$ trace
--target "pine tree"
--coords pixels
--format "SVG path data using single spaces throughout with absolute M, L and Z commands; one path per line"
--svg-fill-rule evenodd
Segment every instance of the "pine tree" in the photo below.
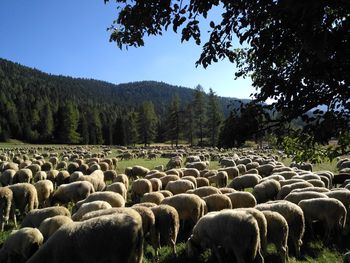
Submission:
M 154 106 L 152 102 L 148 101 L 147 101 L 142 104 L 138 116 L 138 129 L 141 142 L 146 146 L 150 144 L 154 139 L 156 134 L 156 131 L 157 117 L 154 110 Z
M 138 113 L 134 111 L 131 111 L 127 116 L 125 128 L 125 139 L 126 145 L 135 145 L 138 141 L 139 136 L 138 129 Z
M 196 132 L 199 138 L 199 145 L 203 145 L 203 139 L 205 135 L 206 113 L 205 93 L 203 88 L 201 85 L 197 85 L 196 89 L 195 90 L 193 103 L 194 105 L 194 110 L 193 108 L 194 114 L 194 118 L 196 130 Z
M 193 146 L 194 143 L 195 131 L 194 114 L 193 105 L 190 103 L 189 103 L 186 108 L 184 116 L 184 123 L 183 128 L 185 135 L 185 136 L 188 140 L 188 143 L 191 145 L 189 146 Z
M 75 106 L 74 108 L 72 101 L 71 103 L 70 101 L 59 107 L 58 114 L 58 120 L 56 128 L 57 138 L 57 139 L 59 143 L 68 144 L 76 144 L 80 142 L 80 136 L 77 130 L 78 127 L 79 113 Z
M 180 99 L 178 95 L 177 95 L 175 96 L 174 96 L 172 101 L 168 110 L 167 127 L 167 135 L 168 139 L 170 139 L 172 146 L 175 142 L 176 148 L 178 145 L 180 133 Z
M 217 145 L 218 141 L 219 133 L 221 126 L 223 118 L 223 113 L 221 108 L 220 107 L 218 98 L 213 90 L 210 87 L 208 98 L 208 111 L 207 109 L 208 115 L 208 120 L 207 125 L 208 129 L 208 133 L 210 140 L 211 146 L 213 147 Z

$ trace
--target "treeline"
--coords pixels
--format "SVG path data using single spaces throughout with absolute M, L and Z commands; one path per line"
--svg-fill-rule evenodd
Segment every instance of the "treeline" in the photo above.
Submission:
M 103 144 L 112 144 L 127 145 L 139 143 L 148 144 L 152 142 L 170 142 L 174 144 L 185 142 L 192 144 L 213 145 L 218 145 L 219 134 L 224 118 L 228 116 L 231 109 L 237 108 L 237 104 L 232 99 L 219 97 L 211 90 L 207 95 L 201 86 L 194 89 L 178 87 L 159 82 L 147 81 L 116 85 L 100 81 L 50 75 L 0 58 L 0 140 L 5 141 L 10 138 L 17 139 L 31 143 Z

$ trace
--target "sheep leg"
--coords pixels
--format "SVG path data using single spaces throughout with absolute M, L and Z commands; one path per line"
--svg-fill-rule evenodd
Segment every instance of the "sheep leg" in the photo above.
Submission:
M 285 263 L 288 262 L 288 247 L 279 246 L 278 251 L 279 256 L 280 254 L 281 263 Z
M 215 245 L 213 245 L 212 248 L 211 248 L 215 255 L 218 260 L 219 263 L 225 263 L 225 262 L 222 256 L 220 250 L 219 252 L 219 248 Z

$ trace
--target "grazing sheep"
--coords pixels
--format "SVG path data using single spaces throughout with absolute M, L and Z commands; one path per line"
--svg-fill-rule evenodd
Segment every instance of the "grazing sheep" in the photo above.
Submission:
M 272 201 L 262 204 L 257 205 L 255 208 L 261 211 L 265 211 L 265 210 L 277 212 L 283 216 L 287 222 L 289 227 L 288 238 L 288 247 L 295 253 L 296 257 L 300 257 L 300 248 L 302 244 L 302 239 L 304 234 L 305 228 L 305 223 L 304 214 L 301 208 L 297 205 L 287 201 L 283 200 L 276 201 Z
M 131 188 L 131 197 L 132 201 L 136 203 L 139 202 L 140 198 L 146 193 L 148 193 L 152 192 L 152 185 L 150 181 L 146 179 L 137 179 L 132 183 Z
M 209 186 L 209 184 L 210 184 L 208 179 L 204 177 L 197 177 L 196 180 L 197 187 Z
M 141 203 L 148 202 L 154 203 L 158 205 L 161 203 L 164 198 L 165 198 L 163 194 L 159 192 L 150 192 L 152 193 L 148 193 L 144 194 L 142 198 L 141 199 Z
M 189 190 L 187 193 L 195 194 L 196 195 L 200 197 L 203 197 L 208 196 L 212 194 L 221 194 L 220 190 L 218 188 L 211 186 L 205 186 L 193 190 Z
M 41 180 L 37 182 L 34 185 L 37 191 L 39 206 L 40 207 L 45 207 L 49 205 L 49 200 L 54 190 L 54 188 L 53 183 L 49 180 Z
M 13 198 L 13 194 L 9 187 L 0 187 L 0 215 L 1 231 L 4 231 L 4 227 L 6 223 L 7 225 L 10 218 L 10 215 L 15 224 L 15 228 L 17 225 L 14 208 Z
M 313 187 L 314 186 L 310 183 L 306 181 L 302 182 L 300 182 L 288 185 L 283 186 L 280 190 L 277 195 L 277 199 L 284 199 L 292 190 L 304 188 L 311 187 Z
M 218 169 L 218 172 L 223 171 L 225 171 L 227 174 L 229 179 L 232 179 L 240 175 L 239 169 L 236 167 L 225 167 L 227 168 L 222 168 Z
M 253 174 L 244 174 L 233 179 L 228 186 L 228 187 L 241 191 L 245 189 L 246 188 L 252 188 L 260 182 L 261 178 L 259 175 Z
M 58 230 L 62 225 L 73 222 L 73 221 L 70 217 L 62 215 L 56 215 L 58 216 L 49 217 L 42 221 L 38 229 L 42 234 L 44 238 L 44 242 Z
M 226 187 L 228 182 L 228 175 L 226 171 L 219 171 L 216 175 L 212 176 L 211 175 L 208 179 L 210 183 L 214 183 L 218 188 L 222 187 Z
M 211 212 L 199 220 L 193 229 L 193 233 L 187 242 L 187 251 L 189 256 L 192 257 L 199 256 L 201 251 L 210 248 L 220 263 L 225 262 L 226 257 L 229 255 L 238 262 L 264 262 L 263 258 L 260 252 L 260 245 L 259 230 L 257 221 L 250 213 L 243 211 L 225 210 L 218 212 Z
M 155 217 L 155 231 L 151 235 L 151 239 L 152 247 L 154 248 L 157 259 L 158 257 L 158 249 L 163 245 L 171 245 L 174 254 L 176 254 L 176 241 L 180 226 L 179 219 L 179 215 L 176 209 L 171 206 L 167 205 L 161 205 L 151 208 L 151 210 Z
M 58 170 L 51 170 L 47 172 L 47 179 L 53 182 L 55 186 L 56 182 L 56 179 L 59 172 Z
M 256 168 L 261 176 L 264 177 L 271 175 L 272 172 L 275 166 L 271 164 L 265 164 L 261 165 L 257 167 Z
M 295 171 L 281 171 L 283 172 L 279 172 L 275 173 L 277 174 L 284 177 L 286 179 L 284 180 L 289 180 L 293 178 L 293 177 L 298 175 L 297 174 Z M 286 168 L 288 168 L 287 166 Z
M 260 182 L 264 182 L 264 181 L 272 179 L 277 181 L 280 182 L 285 180 L 283 176 L 277 174 L 273 174 L 268 176 L 267 176 L 263 178 L 262 178 Z
M 4 171 L 3 171 L 0 176 L 0 182 L 2 186 L 7 186 L 13 184 L 13 180 L 14 176 L 16 173 L 16 171 L 12 169 L 8 169 Z
M 279 182 L 273 179 L 271 179 L 261 182 L 254 187 L 252 193 L 256 199 L 257 203 L 261 203 L 266 202 L 270 200 L 274 200 L 279 192 L 281 188 Z
M 153 171 L 150 171 L 145 177 L 145 179 L 158 178 L 158 179 L 163 177 L 167 175 L 165 172 L 155 171 L 151 170 Z
M 68 171 L 61 170 L 61 172 L 60 170 L 55 178 L 56 185 L 57 187 L 63 184 L 68 184 L 70 181 L 70 173 L 69 175 Z
M 328 240 L 330 236 L 333 231 L 340 231 L 344 229 L 347 215 L 347 211 L 344 205 L 338 200 L 334 198 L 312 198 L 314 199 L 303 200 L 299 202 L 299 207 L 303 210 L 305 221 L 312 232 L 312 222 L 317 220 L 322 222 L 325 229 L 325 240 Z M 327 211 L 322 213 L 321 211 Z
M 95 170 L 89 175 L 79 175 L 75 178 L 70 180 L 71 182 L 76 181 L 86 181 L 90 182 L 93 186 L 95 191 L 103 191 L 106 187 L 106 185 L 104 181 L 104 176 L 103 171 L 99 170 Z
M 26 209 L 28 211 L 38 208 L 38 197 L 36 189 L 34 186 L 28 183 L 19 183 L 12 185 L 8 186 L 13 193 L 13 199 L 15 208 L 19 210 L 22 216 L 24 215 Z
M 270 211 L 264 210 L 266 211 L 262 211 L 266 219 L 267 223 L 267 243 L 271 243 L 274 244 L 278 253 L 279 254 L 281 263 L 285 263 L 288 262 L 288 244 L 287 246 L 288 235 L 289 229 L 288 224 L 284 217 L 279 213 L 277 212 Z
M 219 188 L 219 189 L 222 194 L 226 194 L 236 192 L 236 190 L 232 188 L 226 187 L 222 188 Z
M 37 182 L 41 180 L 46 180 L 47 178 L 47 173 L 44 171 L 40 171 L 36 172 L 33 178 L 33 182 Z
M 180 179 L 182 180 L 172 181 L 168 182 L 168 183 L 166 186 L 165 190 L 168 190 L 173 193 L 173 195 L 184 193 L 187 191 L 195 188 L 194 184 L 190 181 L 188 180 L 184 180 Z
M 70 202 L 76 203 L 77 202 L 87 198 L 89 195 L 95 192 L 93 185 L 89 182 L 85 181 L 76 181 L 78 182 L 74 182 L 67 184 L 61 184 L 53 194 L 51 200 L 51 205 L 54 205 L 58 203 L 64 205 L 62 204 L 67 204 Z
M 328 197 L 337 199 L 337 200 L 341 201 L 348 211 L 350 208 L 350 191 L 346 189 L 339 189 L 341 190 L 331 191 L 324 194 L 328 196 Z
M 326 188 L 322 187 L 315 187 L 311 186 L 313 187 L 300 188 L 292 190 L 291 193 L 294 192 L 311 192 L 326 193 L 330 192 L 330 190 Z
M 231 209 L 232 207 L 231 199 L 226 195 L 220 194 L 214 194 L 202 198 L 206 203 L 206 205 L 209 213 L 210 212 L 215 211 L 219 211 L 225 209 Z
M 115 182 L 120 182 L 124 183 L 124 184 L 127 190 L 128 188 L 129 190 L 129 181 L 128 177 L 124 174 L 120 174 L 112 181 Z
M 200 197 L 190 194 L 183 193 L 181 194 L 175 195 L 171 197 L 168 197 L 163 200 L 161 204 L 164 204 L 169 205 L 175 208 L 179 214 L 180 221 L 181 220 L 186 220 L 190 219 L 195 223 L 203 216 L 205 212 L 205 208 Z
M 142 177 L 146 176 L 146 174 L 150 171 L 149 169 L 142 166 L 136 165 L 132 167 L 131 173 L 133 178 Z
M 62 262 L 71 263 L 85 262 L 83 263 L 102 262 L 141 263 L 143 255 L 143 240 L 142 225 L 140 216 L 136 219 L 126 214 L 113 214 L 90 219 L 82 222 L 74 222 L 66 224 L 59 228 L 30 259 L 27 263 L 39 263 L 43 262 L 60 263 Z
M 23 169 L 18 170 L 15 174 L 13 178 L 13 184 L 20 183 L 30 183 L 32 179 L 33 175 L 32 171 L 31 170 L 27 168 L 23 168 Z
M 162 188 L 162 181 L 160 179 L 156 178 L 152 178 L 148 180 L 151 182 L 152 186 L 152 190 L 153 192 L 160 191 Z
M 105 190 L 108 191 L 110 191 L 118 193 L 123 196 L 124 200 L 128 199 L 127 198 L 127 190 L 124 184 L 120 182 L 117 182 L 113 183 L 107 186 Z
M 188 163 L 186 164 L 186 168 L 194 168 L 198 170 L 199 171 L 207 169 L 209 164 L 207 161 L 200 161 L 198 162 L 194 162 Z
M 163 198 L 169 197 L 174 195 L 169 191 L 167 190 L 162 190 L 158 192 L 160 193 L 165 197 Z
M 200 176 L 200 170 L 199 170 L 195 168 L 185 168 L 181 169 L 183 173 L 183 176 L 192 176 L 196 178 Z
M 181 180 L 187 180 L 193 183 L 195 189 L 196 187 L 197 189 L 197 180 L 196 180 L 197 178 L 193 176 L 185 176 L 181 177 Z
M 91 202 L 85 203 L 81 205 L 77 211 L 72 215 L 72 220 L 75 221 L 80 221 L 84 215 L 90 212 L 94 211 L 108 209 L 113 207 L 107 202 L 105 201 L 93 201 Z
M 43 242 L 43 237 L 38 229 L 34 228 L 26 227 L 28 228 L 23 228 L 19 230 L 12 231 L 10 235 L 5 241 L 0 252 L 0 262 L 9 262 L 23 263 L 27 261 L 39 248 Z
M 290 185 L 295 183 L 304 182 L 306 181 L 302 179 L 285 179 L 287 180 L 279 181 L 281 186 L 282 187 L 286 185 Z
M 170 181 L 173 181 L 180 180 L 180 177 L 179 176 L 174 174 L 169 174 L 171 175 L 167 175 L 161 178 L 160 179 L 162 183 L 162 188 L 165 189 L 167 185 Z
M 171 158 L 166 165 L 166 169 L 168 170 L 176 168 L 180 168 L 182 164 L 182 158 L 178 156 Z
M 106 181 L 110 181 L 115 182 L 115 180 L 117 177 L 118 176 L 116 171 L 114 170 L 107 170 L 105 171 L 104 172 L 104 180 Z
M 227 194 L 226 194 L 230 199 L 231 200 L 232 208 L 243 208 L 256 207 L 254 206 L 258 203 L 257 202 L 255 198 L 251 193 L 247 192 L 242 192 L 239 191 Z
M 40 226 L 41 222 L 47 218 L 52 217 L 58 215 L 62 215 L 70 217 L 71 215 L 68 209 L 64 207 L 58 206 L 54 206 L 56 207 L 50 207 L 39 209 L 35 209 L 30 211 L 24 218 L 21 224 L 21 228 L 28 227 L 33 227 L 37 228 Z
M 33 163 L 32 164 L 27 166 L 26 168 L 32 171 L 32 175 L 38 173 L 36 172 L 41 171 L 41 166 L 39 164 Z
M 136 218 L 134 219 L 140 220 L 141 225 L 142 223 L 142 218 L 141 218 L 139 213 L 134 209 L 132 209 L 136 206 L 133 206 L 133 208 L 129 207 L 115 207 L 107 209 L 99 210 L 90 212 L 86 214 L 82 217 L 81 221 L 89 220 L 89 219 L 107 215 L 118 214 L 126 214 L 130 216 Z
M 294 203 L 294 204 L 298 204 L 300 201 L 309 199 L 314 198 L 327 198 L 327 196 L 326 194 L 310 191 L 306 191 L 304 192 L 292 192 L 287 195 L 284 199 L 285 200 Z
M 90 194 L 87 198 L 76 203 L 76 204 L 72 209 L 73 214 L 75 212 L 79 209 L 82 204 L 91 202 L 95 201 L 99 201 L 99 200 L 108 202 L 112 207 L 124 207 L 125 205 L 125 201 L 123 197 L 120 194 L 109 191 L 106 191 L 102 192 L 97 192 Z
M 140 215 L 142 219 L 142 223 L 143 233 L 145 237 L 149 234 L 151 235 L 154 233 L 155 229 L 155 216 L 151 209 L 151 208 L 146 207 L 142 206 L 134 206 L 130 208 L 134 209 Z

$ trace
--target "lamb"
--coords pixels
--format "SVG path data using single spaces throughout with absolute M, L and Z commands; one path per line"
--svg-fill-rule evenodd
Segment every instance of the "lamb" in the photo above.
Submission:
M 226 171 L 219 171 L 216 175 L 212 176 L 211 175 L 208 179 L 210 183 L 214 183 L 218 188 L 222 187 L 226 187 L 228 182 L 228 175 Z
M 36 189 L 34 186 L 28 183 L 19 183 L 12 185 L 8 186 L 13 193 L 13 199 L 15 208 L 19 210 L 22 216 L 24 215 L 26 208 L 28 212 L 38 207 L 38 197 Z
M 245 208 L 254 207 L 256 206 L 257 202 L 255 198 L 251 193 L 247 192 L 235 192 L 227 194 L 226 194 L 230 199 L 231 200 L 232 208 Z
M 82 222 L 74 222 L 66 224 L 59 228 L 30 259 L 27 263 L 37 263 L 46 262 L 59 263 L 64 262 L 68 263 L 75 262 L 83 262 L 87 263 L 98 262 L 116 262 L 141 263 L 143 255 L 143 238 L 141 218 L 138 215 L 138 220 L 126 214 L 113 214 L 90 219 Z
M 253 188 L 253 192 L 252 193 L 256 199 L 257 203 L 262 203 L 271 200 L 275 199 L 281 188 L 279 182 L 273 179 L 269 179 L 258 184 Z
M 13 184 L 13 180 L 14 176 L 16 173 L 16 171 L 12 169 L 8 169 L 4 171 L 3 171 L 0 176 L 0 182 L 2 186 L 7 186 Z
M 127 198 L 127 190 L 124 184 L 120 182 L 117 182 L 113 183 L 107 186 L 105 190 L 108 191 L 110 191 L 118 193 L 123 196 L 124 200 L 128 199 Z
M 334 198 L 312 198 L 314 199 L 303 200 L 299 202 L 299 206 L 303 211 L 305 217 L 305 221 L 312 232 L 312 222 L 316 220 L 322 222 L 325 229 L 325 240 L 328 240 L 330 236 L 333 231 L 339 231 L 345 228 L 346 219 L 347 215 L 347 211 L 344 205 L 338 200 Z M 325 213 L 320 213 L 320 211 L 328 211 Z
M 152 193 L 148 193 L 144 194 L 142 198 L 141 199 L 141 203 L 148 202 L 154 203 L 158 205 L 162 202 L 164 198 L 165 198 L 163 194 L 159 192 L 150 192 Z
M 58 206 L 54 206 L 56 207 L 49 207 L 41 209 L 35 209 L 30 211 L 24 218 L 21 225 L 21 228 L 28 227 L 33 227 L 37 228 L 40 226 L 41 222 L 47 218 L 52 217 L 58 215 L 62 215 L 70 217 L 71 215 L 68 209 L 64 207 Z
M 157 259 L 158 257 L 158 250 L 161 245 L 171 245 L 174 254 L 176 254 L 176 241 L 180 226 L 179 219 L 179 215 L 176 209 L 171 206 L 167 205 L 161 205 L 151 208 L 151 210 L 155 217 L 155 231 L 151 235 L 151 239 L 152 247 L 154 248 Z
M 241 191 L 245 189 L 246 188 L 252 188 L 260 182 L 261 178 L 259 175 L 253 174 L 244 174 L 233 179 L 228 186 L 228 187 Z
M 91 194 L 95 192 L 93 185 L 89 182 L 85 181 L 76 181 L 78 182 L 73 182 L 68 184 L 64 184 L 60 185 L 54 193 L 51 199 L 51 205 L 55 205 L 56 203 L 63 204 L 67 204 L 71 202 L 75 203 L 81 200 L 85 199 Z
M 209 213 L 210 212 L 215 211 L 219 211 L 225 209 L 231 209 L 232 207 L 231 199 L 226 195 L 220 194 L 214 194 L 206 197 L 203 197 L 203 199 L 206 203 L 206 205 Z
M 186 220 L 190 219 L 195 223 L 203 216 L 205 212 L 205 208 L 200 197 L 190 194 L 183 193 L 181 194 L 175 195 L 171 197 L 168 197 L 163 200 L 161 204 L 166 204 L 171 206 L 175 208 L 179 214 L 180 221 L 181 220 Z
M 12 231 L 10 235 L 5 241 L 0 252 L 0 262 L 14 262 L 23 263 L 27 261 L 39 248 L 43 242 L 43 237 L 38 229 L 34 228 L 26 227 L 28 228 L 23 228 L 19 230 Z
M 184 193 L 189 190 L 194 189 L 195 189 L 195 187 L 193 183 L 188 180 L 181 180 L 183 179 L 175 181 L 168 182 L 168 183 L 166 186 L 165 190 L 168 190 L 174 194 L 172 195 L 181 194 L 179 193 Z
M 283 186 L 280 190 L 277 195 L 277 199 L 284 199 L 292 190 L 297 189 L 310 187 L 314 187 L 313 186 L 312 184 L 305 181 L 304 182 L 300 182 L 288 185 Z
M 42 221 L 38 229 L 42 233 L 44 240 L 44 242 L 58 230 L 62 225 L 73 222 L 73 221 L 70 217 L 62 215 L 56 215 L 58 216 L 49 217 Z
M 300 257 L 300 248 L 302 244 L 302 239 L 304 234 L 305 228 L 305 223 L 304 214 L 301 208 L 297 205 L 287 201 L 283 200 L 277 201 L 272 201 L 262 204 L 258 204 L 255 208 L 261 211 L 265 211 L 265 210 L 277 212 L 283 216 L 287 222 L 289 227 L 288 238 L 288 247 L 293 249 L 294 254 L 295 253 L 296 257 Z
M 225 210 L 218 212 L 212 212 L 200 219 L 193 229 L 191 237 L 187 240 L 187 251 L 189 256 L 192 257 L 200 255 L 201 250 L 211 249 L 220 263 L 225 262 L 225 258 L 228 256 L 233 256 L 237 263 L 252 262 L 264 262 L 263 258 L 260 252 L 260 245 L 259 230 L 257 221 L 250 213 L 243 211 Z
M 20 183 L 30 183 L 32 179 L 33 175 L 32 171 L 31 170 L 27 168 L 23 168 L 23 169 L 18 170 L 15 174 L 13 178 L 13 184 Z
M 136 179 L 131 186 L 131 197 L 132 201 L 136 203 L 139 202 L 140 198 L 146 193 L 148 193 L 152 192 L 152 185 L 150 181 L 146 179 Z
M 39 206 L 40 207 L 45 207 L 49 205 L 49 199 L 51 196 L 54 190 L 54 188 L 53 183 L 49 180 L 41 180 L 37 182 L 34 185 L 37 191 Z
M 309 191 L 304 191 L 306 192 L 292 192 L 287 195 L 284 199 L 295 204 L 298 204 L 300 201 L 309 199 L 314 198 L 327 198 L 327 195 L 321 193 Z
M 97 192 L 90 194 L 87 198 L 76 203 L 76 204 L 72 209 L 73 214 L 75 212 L 79 209 L 82 204 L 94 201 L 98 201 L 99 200 L 108 202 L 112 207 L 124 207 L 125 205 L 125 201 L 123 197 L 120 194 L 109 191 L 106 191 L 102 192 Z
M 264 210 L 266 211 L 262 211 L 266 219 L 267 223 L 267 243 L 272 243 L 274 244 L 279 255 L 280 255 L 281 263 L 285 263 L 288 262 L 288 246 L 287 244 L 289 228 L 287 222 L 283 216 L 277 212 L 270 211 Z
M 10 217 L 10 215 L 15 225 L 16 228 L 17 226 L 16 218 L 15 214 L 13 200 L 13 194 L 9 187 L 0 187 L 0 215 L 1 231 L 4 231 L 5 222 L 7 224 Z
M 205 186 L 196 189 L 187 191 L 187 193 L 195 194 L 196 195 L 200 197 L 203 197 L 208 196 L 212 194 L 221 194 L 220 190 L 219 189 L 212 186 Z
M 107 202 L 105 201 L 93 201 L 91 202 L 85 203 L 81 205 L 77 211 L 72 215 L 72 220 L 75 221 L 80 221 L 84 215 L 90 212 L 94 211 L 108 209 L 113 207 Z

